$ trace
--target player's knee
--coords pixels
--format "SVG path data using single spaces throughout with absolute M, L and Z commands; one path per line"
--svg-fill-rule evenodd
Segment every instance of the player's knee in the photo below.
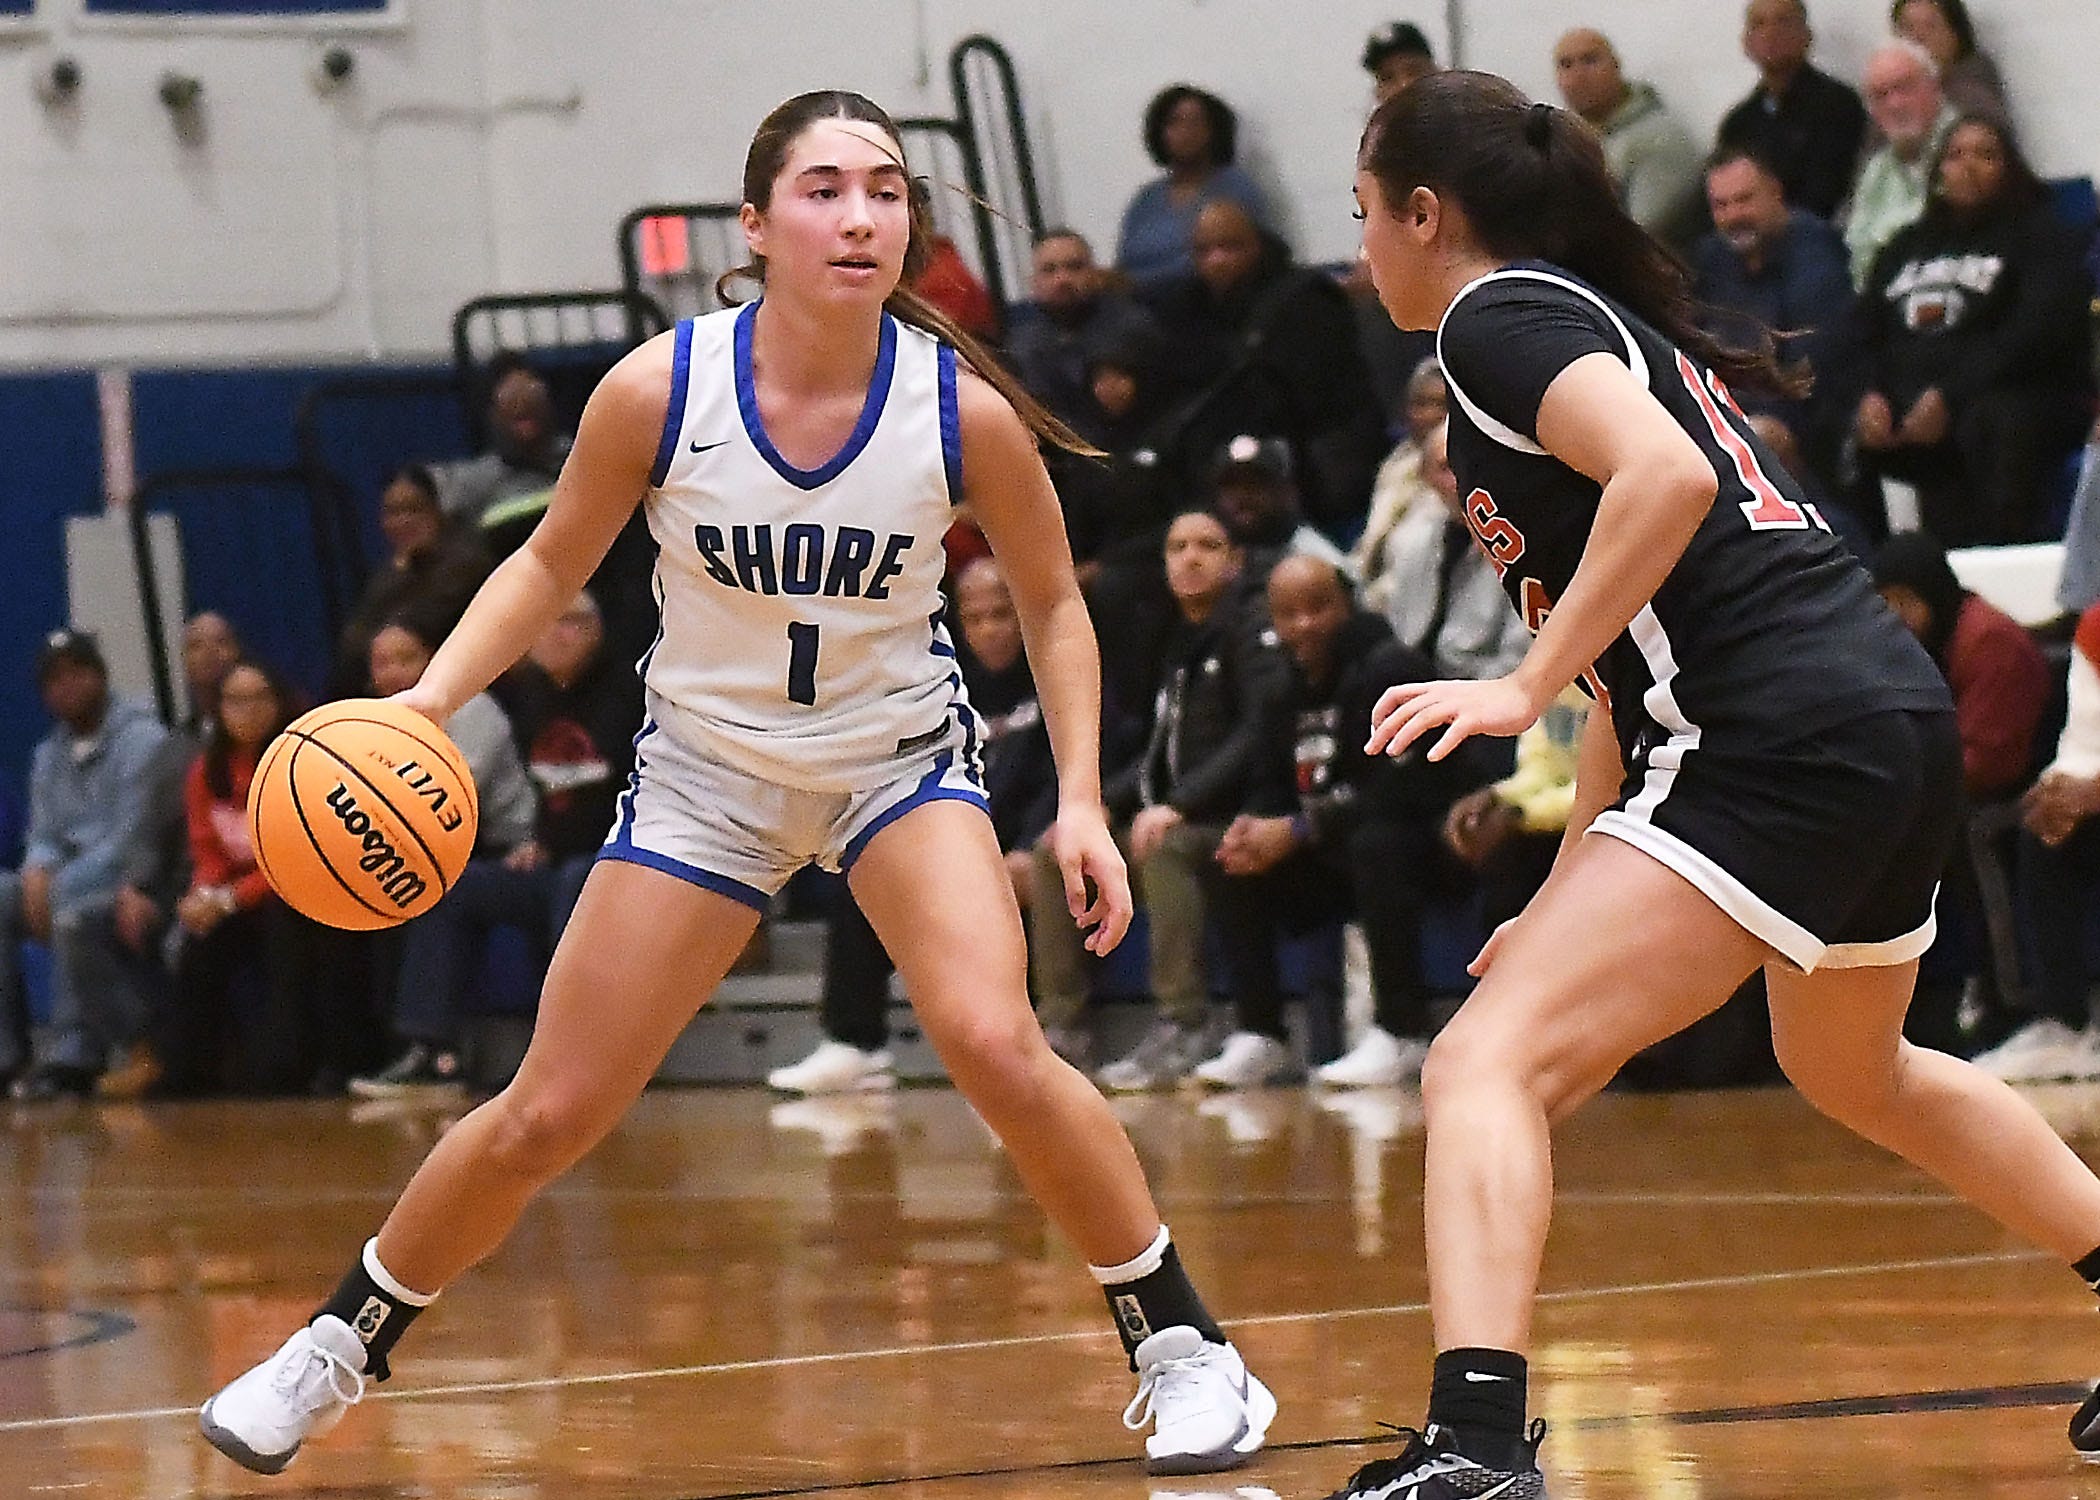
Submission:
M 1433 1112 L 1453 1104 L 1465 1091 L 1504 1073 L 1506 1060 L 1497 1056 L 1488 1039 L 1479 1034 L 1481 1030 L 1455 1019 L 1432 1041 L 1423 1066 L 1420 1084 L 1425 1111 Z
M 1894 1075 L 1838 1062 L 1810 1045 L 1775 1042 L 1775 1051 L 1783 1073 L 1803 1098 L 1821 1113 L 1842 1124 L 1855 1125 L 1867 1123 L 1895 1100 Z
M 977 1104 L 987 1100 L 1006 1107 L 1033 1096 L 1039 1086 L 1039 1071 L 1049 1053 L 1033 1020 L 1024 1017 L 1017 1021 L 975 1017 L 947 1037 L 940 1049 L 944 1063 L 956 1084 Z
M 559 1175 L 590 1149 L 602 1130 L 599 1113 L 583 1095 L 542 1091 L 515 1096 L 508 1090 L 494 1102 L 492 1128 L 487 1147 L 491 1167 L 507 1176 L 544 1183 Z

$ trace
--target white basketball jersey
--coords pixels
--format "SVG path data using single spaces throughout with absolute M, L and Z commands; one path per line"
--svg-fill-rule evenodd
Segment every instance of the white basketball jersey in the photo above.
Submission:
M 640 665 L 655 722 L 698 751 L 754 776 L 810 791 L 858 791 L 895 776 L 898 761 L 950 738 L 973 761 L 982 743 L 941 616 L 945 534 L 961 496 L 961 449 L 954 352 L 930 335 L 883 315 L 878 358 L 859 421 L 839 452 L 817 470 L 798 470 L 779 454 L 765 432 L 751 375 L 755 302 L 677 325 L 670 405 L 644 511 L 658 544 L 659 637 Z

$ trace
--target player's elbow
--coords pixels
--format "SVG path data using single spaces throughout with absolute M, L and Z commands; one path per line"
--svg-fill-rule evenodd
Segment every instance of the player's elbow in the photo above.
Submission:
M 1714 470 L 1695 446 L 1671 444 L 1644 456 L 1635 492 L 1647 496 L 1656 508 L 1694 529 L 1712 507 L 1720 488 Z

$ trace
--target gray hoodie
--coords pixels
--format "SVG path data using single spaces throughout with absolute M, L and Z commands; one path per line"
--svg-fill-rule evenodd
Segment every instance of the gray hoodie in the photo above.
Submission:
M 1601 133 L 1606 162 L 1620 186 L 1620 198 L 1631 217 L 1662 239 L 1681 247 L 1689 243 L 1699 230 L 1703 197 L 1701 149 L 1686 129 L 1668 112 L 1651 84 L 1633 81 L 1623 102 L 1604 124 Z
M 92 735 L 77 739 L 64 724 L 55 725 L 34 748 L 30 774 L 31 807 L 24 865 L 52 871 L 52 907 L 62 916 L 114 898 L 124 846 L 140 819 L 148 787 L 148 767 L 167 734 L 159 720 L 143 705 L 112 697 L 100 728 Z

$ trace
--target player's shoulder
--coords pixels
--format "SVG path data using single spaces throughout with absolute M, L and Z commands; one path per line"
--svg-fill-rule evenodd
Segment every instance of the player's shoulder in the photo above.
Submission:
M 1447 312 L 1443 327 L 1447 334 L 1452 328 L 1491 327 L 1512 318 L 1548 312 L 1563 316 L 1572 313 L 1585 320 L 1609 321 L 1615 315 L 1607 297 L 1585 283 L 1553 266 L 1518 266 L 1495 271 L 1470 283 L 1458 293 Z

